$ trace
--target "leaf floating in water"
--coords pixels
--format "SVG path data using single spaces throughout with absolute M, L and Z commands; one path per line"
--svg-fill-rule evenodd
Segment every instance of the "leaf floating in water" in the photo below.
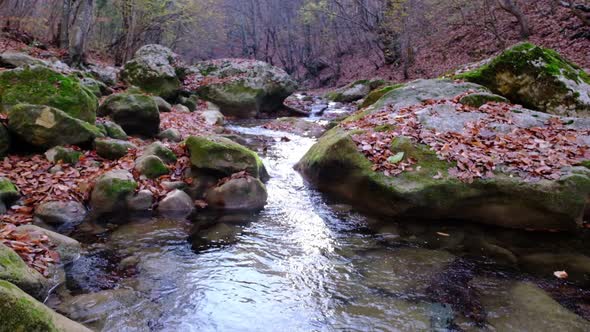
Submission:
M 441 232 L 437 232 L 436 234 L 440 236 L 446 237 L 450 237 L 450 234 Z
M 568 273 L 565 271 L 555 271 L 554 274 L 554 276 L 560 279 L 567 279 L 568 277 Z
M 402 161 L 404 157 L 405 153 L 404 152 L 400 152 L 390 157 L 387 160 L 389 163 L 396 164 Z

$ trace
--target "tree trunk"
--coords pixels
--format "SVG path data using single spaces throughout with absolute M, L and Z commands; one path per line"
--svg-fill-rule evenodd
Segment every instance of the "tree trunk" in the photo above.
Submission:
M 59 48 L 68 48 L 69 44 L 69 32 L 71 13 L 71 0 L 63 0 L 62 7 L 62 13 L 61 22 L 59 28 L 60 32 L 59 35 Z
M 522 39 L 526 39 L 532 34 L 529 27 L 528 20 L 519 7 L 513 0 L 497 0 L 500 7 L 514 16 L 517 20 L 519 24 L 520 28 L 520 35 Z
M 70 65 L 77 67 L 79 67 L 85 63 L 86 57 L 86 46 L 92 24 L 94 4 L 94 0 L 81 0 L 76 17 L 76 19 L 72 27 L 72 34 L 70 35 L 69 54 Z

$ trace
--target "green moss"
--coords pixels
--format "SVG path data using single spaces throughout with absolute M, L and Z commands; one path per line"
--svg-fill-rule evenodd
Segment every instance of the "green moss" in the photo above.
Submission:
M 379 125 L 374 128 L 374 131 L 379 132 L 387 132 L 395 130 L 395 126 L 391 124 L 385 124 L 383 125 Z
M 144 156 L 150 155 L 154 155 L 158 157 L 163 161 L 167 163 L 172 163 L 177 161 L 177 157 L 172 150 L 168 148 L 160 142 L 155 142 L 148 146 L 143 153 Z
M 129 194 L 134 192 L 137 188 L 137 184 L 135 181 L 131 180 L 116 179 L 112 179 L 105 187 L 106 187 L 104 191 L 109 198 L 116 198 L 123 197 Z
M 0 321 L 2 324 L 0 328 L 4 331 L 25 332 L 60 332 L 54 323 L 54 321 L 49 309 L 44 306 L 12 284 L 8 282 L 0 280 Z
M 158 157 L 154 155 L 148 155 L 139 158 L 136 162 L 136 170 L 142 174 L 149 178 L 157 178 L 164 175 L 168 174 L 169 170 L 162 160 Z
M 14 201 L 19 198 L 19 193 L 18 189 L 11 181 L 6 178 L 2 177 L 0 177 L 0 199 L 3 203 L 10 204 Z
M 361 104 L 360 109 L 365 108 L 370 106 L 374 104 L 382 97 L 389 92 L 404 86 L 404 84 L 396 84 L 394 85 L 388 86 L 381 88 L 376 89 L 372 91 L 371 92 L 365 99 L 363 103 Z
M 253 176 L 262 179 L 266 177 L 266 171 L 261 160 L 256 153 L 241 145 L 226 138 L 217 136 L 201 137 L 192 136 L 185 141 L 189 151 L 192 165 L 199 169 L 209 170 L 221 173 L 227 176 L 228 175 L 245 170 Z
M 62 75 L 44 67 L 27 68 L 22 69 L 18 69 L 7 71 L 0 73 L 0 104 L 8 108 L 21 103 L 52 106 L 65 112 L 72 117 L 92 123 L 94 123 L 96 118 L 96 112 L 98 105 L 98 100 L 93 93 L 81 85 L 80 81 L 76 78 Z
M 95 148 L 98 155 L 102 157 L 107 159 L 114 160 L 121 158 L 128 154 L 129 150 L 136 148 L 132 143 L 120 140 L 114 139 L 99 139 L 95 141 Z
M 58 162 L 60 161 L 67 164 L 75 164 L 79 161 L 82 156 L 82 153 L 78 151 L 60 146 L 48 150 L 45 154 L 49 161 L 54 162 Z
M 476 93 L 470 94 L 461 98 L 460 103 L 466 105 L 478 108 L 487 103 L 492 102 L 501 102 L 508 103 L 509 101 L 505 98 L 501 96 L 493 94 L 487 93 Z

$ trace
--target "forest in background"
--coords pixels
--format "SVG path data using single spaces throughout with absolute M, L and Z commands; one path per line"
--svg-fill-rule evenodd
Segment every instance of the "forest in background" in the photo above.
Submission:
M 212 58 L 233 57 L 259 59 L 280 67 L 311 87 L 334 86 L 360 77 L 377 76 L 392 80 L 403 80 L 440 75 L 460 65 L 485 58 L 514 43 L 527 39 L 544 46 L 556 49 L 567 57 L 585 67 L 590 66 L 590 0 L 584 0 L 422 0 L 83 0 L 0 0 L 0 27 L 5 35 L 19 38 L 29 45 L 60 48 L 70 64 L 83 65 L 89 53 L 119 65 L 130 59 L 136 50 L 143 45 L 153 43 L 169 46 L 190 62 Z

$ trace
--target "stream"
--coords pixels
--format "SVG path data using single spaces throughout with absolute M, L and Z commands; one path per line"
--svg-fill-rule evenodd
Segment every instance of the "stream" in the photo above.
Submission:
M 314 139 L 263 129 L 255 122 L 234 124 L 228 128 L 247 139 L 252 148 L 260 153 L 271 176 L 267 184 L 269 200 L 265 209 L 259 213 L 242 215 L 197 215 L 193 220 L 181 221 L 138 217 L 119 227 L 87 226 L 74 235 L 88 247 L 83 257 L 67 268 L 67 283 L 47 301 L 53 308 L 100 331 L 469 331 L 485 330 L 562 331 L 590 331 L 590 298 L 585 286 L 559 280 L 536 265 L 527 270 L 516 267 L 512 255 L 564 252 L 573 255 L 589 255 L 584 238 L 558 234 L 538 234 L 480 226 L 448 223 L 434 224 L 402 224 L 356 211 L 347 204 L 329 199 L 307 185 L 292 167 L 314 143 Z

